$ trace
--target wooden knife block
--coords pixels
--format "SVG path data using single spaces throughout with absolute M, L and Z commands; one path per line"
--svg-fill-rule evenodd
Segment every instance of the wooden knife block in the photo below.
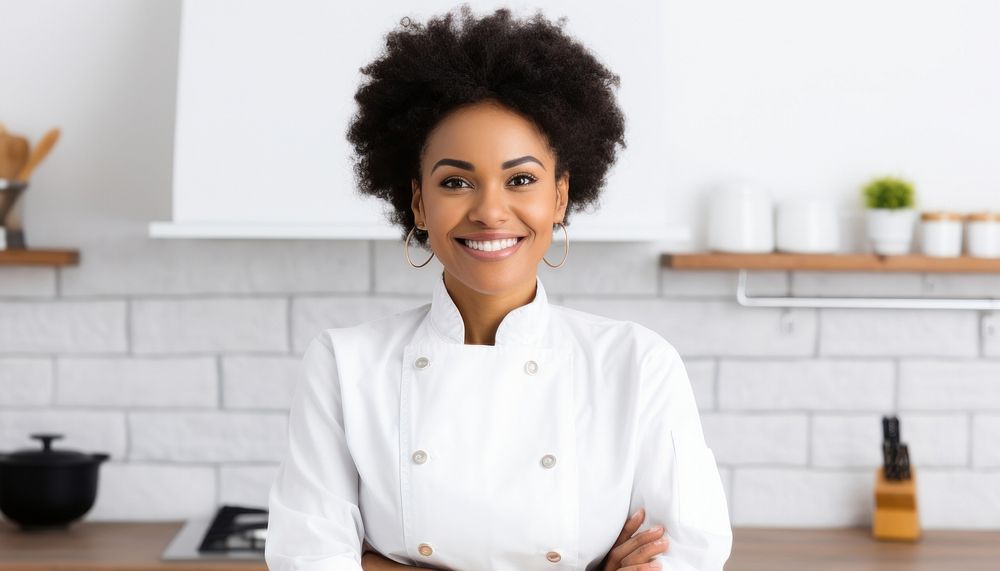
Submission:
M 917 541 L 921 535 L 917 506 L 915 478 L 915 471 L 911 466 L 910 471 L 911 476 L 910 480 L 886 480 L 884 467 L 880 467 L 876 473 L 875 494 L 875 504 L 872 533 L 875 538 L 880 540 Z

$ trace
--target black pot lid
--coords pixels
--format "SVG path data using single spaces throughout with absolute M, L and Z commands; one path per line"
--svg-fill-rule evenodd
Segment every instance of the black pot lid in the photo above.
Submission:
M 88 454 L 71 450 L 52 450 L 52 441 L 63 438 L 61 434 L 31 434 L 31 438 L 42 441 L 42 449 L 23 449 L 4 455 L 0 455 L 0 464 L 36 465 L 49 466 L 64 466 L 100 462 L 109 458 L 108 454 Z

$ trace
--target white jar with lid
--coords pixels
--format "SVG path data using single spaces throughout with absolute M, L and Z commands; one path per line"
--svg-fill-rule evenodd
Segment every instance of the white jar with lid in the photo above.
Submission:
M 968 252 L 970 256 L 984 258 L 1000 258 L 1000 213 L 994 212 L 980 212 L 967 215 L 967 240 Z
M 962 215 L 956 212 L 938 211 L 922 212 L 920 233 L 922 250 L 925 255 L 937 257 L 957 257 L 961 255 L 962 249 Z
M 715 190 L 709 201 L 708 222 L 708 248 L 714 251 L 732 253 L 768 253 L 773 251 L 775 247 L 773 205 L 768 191 L 750 182 L 744 181 L 735 181 L 725 183 Z
M 790 253 L 835 253 L 839 247 L 839 216 L 834 204 L 829 199 L 811 198 L 792 198 L 781 201 L 776 210 L 776 230 L 775 235 L 776 247 L 778 251 Z

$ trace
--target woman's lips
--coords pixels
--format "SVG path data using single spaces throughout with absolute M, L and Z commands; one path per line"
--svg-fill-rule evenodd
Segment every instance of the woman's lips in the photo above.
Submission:
M 493 261 L 503 259 L 512 255 L 519 249 L 524 240 L 524 237 L 518 239 L 515 244 L 505 249 L 493 251 L 483 251 L 472 248 L 466 245 L 464 240 L 455 238 L 462 249 L 471 256 L 477 259 L 485 261 Z

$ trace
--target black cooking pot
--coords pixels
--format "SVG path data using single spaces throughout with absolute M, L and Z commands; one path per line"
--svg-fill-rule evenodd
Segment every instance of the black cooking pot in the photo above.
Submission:
M 22 529 L 65 527 L 88 512 L 95 502 L 98 483 L 98 470 L 101 462 L 109 459 L 109 455 L 101 453 L 88 454 L 69 450 L 52 450 L 51 442 L 64 436 L 57 434 L 32 434 L 31 437 L 42 441 L 42 449 L 26 449 L 7 454 L 0 454 L 0 510 L 7 517 L 20 525 Z

